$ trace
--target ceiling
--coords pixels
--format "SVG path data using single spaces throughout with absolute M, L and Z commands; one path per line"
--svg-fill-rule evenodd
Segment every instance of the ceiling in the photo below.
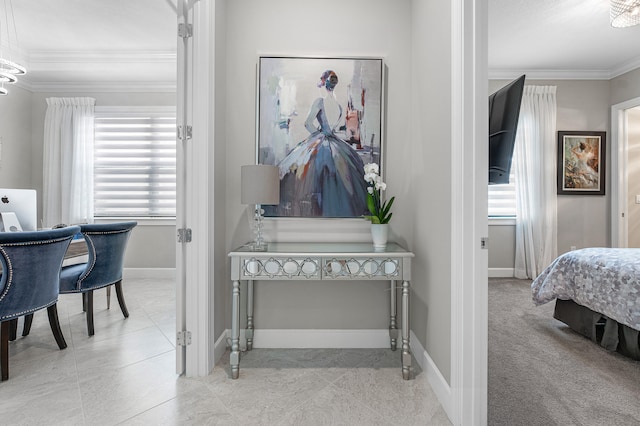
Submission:
M 640 66 L 640 25 L 626 28 L 614 28 L 609 25 L 609 0 L 488 0 L 489 10 L 489 59 L 490 77 L 514 77 L 523 73 L 532 78 L 586 78 L 609 79 Z
M 177 25 L 175 0 L 12 0 L 19 51 L 15 57 L 20 57 L 29 70 L 23 78 L 26 86 L 34 89 L 51 87 L 56 88 L 91 86 L 140 86 L 158 89 L 175 89 L 176 79 L 176 65 Z
M 13 0 L 13 6 L 20 50 L 19 54 L 29 71 L 23 83 L 33 89 L 70 88 L 99 85 L 124 87 L 129 86 L 175 89 L 176 75 L 176 0 Z M 640 26 L 621 29 L 610 27 L 608 0 L 488 0 L 489 74 L 490 78 L 511 78 L 526 72 L 529 78 L 585 78 L 608 79 L 640 66 Z

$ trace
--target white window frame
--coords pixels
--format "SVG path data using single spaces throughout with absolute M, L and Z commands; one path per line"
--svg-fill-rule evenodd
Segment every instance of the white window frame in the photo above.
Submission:
M 176 106 L 96 106 L 95 111 L 96 119 L 112 116 L 131 116 L 151 114 L 171 114 L 176 115 Z M 137 220 L 140 225 L 175 225 L 175 211 L 173 216 L 125 215 L 107 215 L 95 216 L 95 220 L 98 224 L 100 221 L 117 219 L 126 220 Z M 97 136 L 96 138 L 96 149 L 99 144 Z M 94 187 L 99 183 L 96 180 Z M 97 196 L 96 201 L 100 198 Z

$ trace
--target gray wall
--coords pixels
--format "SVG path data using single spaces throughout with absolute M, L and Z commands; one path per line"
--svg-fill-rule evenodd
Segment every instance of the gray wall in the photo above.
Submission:
M 32 167 L 31 130 L 31 116 L 30 112 L 31 92 L 14 85 L 6 85 L 9 95 L 0 97 L 0 138 L 2 138 L 2 145 L 0 149 L 0 188 L 13 188 L 28 189 L 33 188 L 30 173 Z
M 624 102 L 628 100 L 640 97 L 640 68 L 634 70 L 614 78 L 610 81 L 611 83 L 610 104 L 613 105 Z
M 220 8 L 226 30 L 222 36 L 226 40 L 224 57 L 216 52 L 216 60 L 226 62 L 226 84 L 217 86 L 216 105 L 222 87 L 226 87 L 226 107 L 224 118 L 218 117 L 216 126 L 225 126 L 226 166 L 226 243 L 228 251 L 250 239 L 246 207 L 240 204 L 240 166 L 255 162 L 255 85 L 257 60 L 260 54 L 303 56 L 362 56 L 383 57 L 388 70 L 386 94 L 385 171 L 389 194 L 397 196 L 391 225 L 392 237 L 416 252 L 413 283 L 412 328 L 445 377 L 450 377 L 450 213 L 450 189 L 440 177 L 448 174 L 450 127 L 450 52 L 449 2 L 443 0 L 434 2 L 375 0 L 327 0 L 321 4 L 287 0 L 235 0 L 225 2 L 225 9 Z M 386 329 L 388 325 L 388 291 L 385 283 L 322 283 L 260 282 L 256 284 L 256 327 L 270 329 Z M 302 240 L 329 239 L 349 241 L 370 241 L 368 224 L 363 220 L 272 219 L 267 221 L 267 237 L 280 240 Z M 412 68 L 422 74 L 411 81 Z M 226 301 L 231 299 L 226 279 L 223 284 L 227 289 Z M 230 315 L 227 310 L 227 328 Z
M 0 134 L 3 138 L 2 158 L 0 162 L 0 187 L 32 188 L 38 191 L 39 218 L 41 218 L 43 176 L 42 172 L 43 156 L 44 123 L 47 97 L 66 97 L 87 96 L 96 98 L 96 105 L 103 106 L 149 105 L 154 106 L 175 106 L 175 93 L 168 92 L 148 93 L 139 93 L 129 92 L 123 93 L 93 92 L 71 93 L 50 93 L 32 92 L 12 86 L 9 96 L 0 97 Z M 133 230 L 127 250 L 124 267 L 131 268 L 175 268 L 175 224 L 153 225 L 141 225 Z
M 611 105 L 635 98 L 640 96 L 640 69 L 609 80 L 527 80 L 526 84 L 537 85 L 557 85 L 557 130 L 584 130 L 605 131 L 610 138 L 610 123 Z M 606 176 L 606 196 L 558 195 L 558 250 L 559 254 L 569 251 L 572 245 L 577 248 L 595 246 L 611 246 L 610 225 L 610 190 L 611 186 L 610 147 L 607 143 Z M 514 258 L 514 254 L 504 252 L 505 247 L 515 247 L 513 240 L 516 236 L 490 226 L 490 239 L 489 268 L 504 268 L 506 258 Z M 493 80 L 488 83 L 490 93 L 505 85 L 509 81 L 503 80 Z M 500 253 L 495 253 L 500 246 Z M 555 157 L 549 161 L 557 161 Z

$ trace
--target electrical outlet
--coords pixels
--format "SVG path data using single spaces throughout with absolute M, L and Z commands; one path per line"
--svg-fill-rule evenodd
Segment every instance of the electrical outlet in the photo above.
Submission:
M 636 204 L 640 204 L 640 195 L 636 195 L 635 198 L 635 202 Z
M 571 246 L 570 249 L 572 251 L 576 250 L 576 246 Z

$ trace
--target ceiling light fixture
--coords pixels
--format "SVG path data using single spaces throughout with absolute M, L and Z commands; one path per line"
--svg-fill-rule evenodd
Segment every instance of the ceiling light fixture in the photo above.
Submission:
M 2 4 L 0 11 L 5 20 L 0 20 L 0 95 L 7 95 L 8 91 L 4 87 L 5 83 L 11 84 L 17 81 L 17 76 L 26 74 L 26 68 L 18 63 L 13 61 L 11 57 L 13 51 L 19 52 L 18 44 L 17 33 L 11 0 L 2 0 Z
M 610 0 L 610 17 L 612 27 L 620 28 L 632 26 L 640 24 L 640 0 Z

